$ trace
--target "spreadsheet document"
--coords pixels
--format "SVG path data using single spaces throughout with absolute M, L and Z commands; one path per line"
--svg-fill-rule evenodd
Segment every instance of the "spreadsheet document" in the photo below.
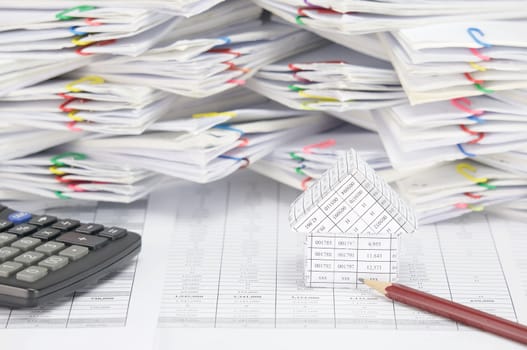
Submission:
M 223 181 L 198 187 L 182 184 L 177 188 L 178 198 L 174 201 L 175 229 L 171 234 L 167 267 L 158 325 L 161 329 L 189 327 L 210 328 L 346 328 L 366 329 L 465 331 L 469 328 L 446 319 L 395 303 L 365 288 L 354 289 L 306 288 L 304 284 L 304 235 L 290 231 L 288 220 L 289 205 L 299 195 L 297 191 L 261 177 L 239 175 Z M 526 322 L 527 318 L 527 306 L 525 302 L 527 291 L 527 270 L 519 268 L 526 265 L 527 236 L 523 232 L 524 224 L 485 215 L 471 215 L 446 222 L 420 227 L 416 233 L 400 237 L 399 282 L 514 321 Z

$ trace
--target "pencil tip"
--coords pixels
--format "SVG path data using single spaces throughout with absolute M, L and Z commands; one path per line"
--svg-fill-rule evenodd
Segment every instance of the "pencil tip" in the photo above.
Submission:
M 362 283 L 364 283 L 364 279 L 362 278 L 358 278 L 358 281 Z
M 385 289 L 391 285 L 391 283 L 381 281 L 366 279 L 359 279 L 357 280 L 361 280 L 362 283 L 374 289 L 383 294 L 387 294 L 386 293 Z

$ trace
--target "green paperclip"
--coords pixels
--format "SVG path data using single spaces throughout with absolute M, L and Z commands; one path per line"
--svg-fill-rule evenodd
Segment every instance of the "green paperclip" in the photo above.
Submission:
M 305 175 L 303 176 L 307 175 L 303 172 L 302 167 L 299 167 L 295 168 L 296 173 L 300 174 L 301 175 Z
M 302 88 L 292 85 L 288 85 L 289 90 L 297 92 L 299 91 L 303 91 L 306 89 Z
M 479 90 L 484 93 L 492 93 L 495 91 L 493 90 L 484 88 L 484 87 L 479 84 L 477 84 L 477 83 L 473 85 Z
M 295 18 L 295 22 L 300 25 L 305 25 L 305 24 L 302 20 L 302 18 L 305 16 L 296 16 Z
M 83 12 L 96 9 L 96 7 L 95 6 L 85 5 L 80 5 L 82 6 L 71 7 L 73 8 L 66 9 L 56 14 L 55 16 L 58 20 L 63 21 L 75 19 L 77 17 L 67 16 L 68 12 L 69 13 L 76 10 Z
M 63 194 L 64 193 L 60 191 L 56 191 L 54 192 L 56 196 L 60 199 L 71 199 L 71 197 L 69 197 Z
M 50 158 L 50 162 L 54 165 L 58 167 L 59 167 L 67 166 L 68 165 L 59 161 L 59 160 L 63 158 L 71 157 L 76 160 L 83 160 L 87 158 L 85 154 L 73 152 L 67 152 L 60 154 Z
M 477 185 L 487 188 L 489 190 L 495 190 L 497 187 L 493 185 L 491 185 L 485 182 L 486 183 L 477 183 Z
M 294 152 L 290 152 L 289 154 L 292 159 L 295 160 L 299 161 L 303 161 L 305 160 L 304 158 L 299 156 Z

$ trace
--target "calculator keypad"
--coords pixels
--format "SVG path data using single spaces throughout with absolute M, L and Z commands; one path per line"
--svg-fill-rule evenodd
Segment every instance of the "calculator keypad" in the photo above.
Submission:
M 19 236 L 24 236 L 32 233 L 36 231 L 38 227 L 30 224 L 23 223 L 18 225 L 14 226 L 6 232 L 15 234 Z
M 58 236 L 62 233 L 59 229 L 47 228 L 43 228 L 32 235 L 33 237 L 44 240 L 49 240 L 54 238 Z
M 68 219 L 61 219 L 48 215 L 34 215 L 23 212 L 13 212 L 5 219 L 0 219 L 0 285 L 2 282 L 1 278 L 7 278 L 14 277 L 19 281 L 32 283 L 79 260 L 88 255 L 90 251 L 94 251 L 103 247 L 110 242 L 123 238 L 127 235 L 127 230 L 119 227 L 110 227 L 106 228 L 102 225 L 93 223 L 81 224 L 78 220 Z
M 41 216 L 35 216 L 28 222 L 31 224 L 42 227 L 45 226 L 47 226 L 56 222 L 57 220 L 57 218 L 53 216 L 43 215 Z

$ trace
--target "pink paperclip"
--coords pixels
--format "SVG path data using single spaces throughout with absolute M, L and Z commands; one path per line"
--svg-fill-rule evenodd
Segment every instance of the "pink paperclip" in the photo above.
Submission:
M 321 149 L 330 147 L 335 145 L 336 143 L 337 142 L 333 139 L 328 139 L 328 140 L 318 143 L 310 145 L 304 146 L 302 150 L 305 153 L 311 154 L 312 153 L 311 149 L 315 148 L 319 148 Z

